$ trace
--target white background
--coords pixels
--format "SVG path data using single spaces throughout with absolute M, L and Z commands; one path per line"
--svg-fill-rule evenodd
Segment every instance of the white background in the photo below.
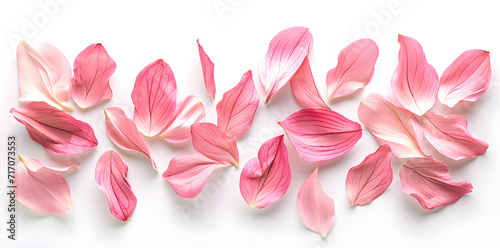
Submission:
M 469 1 L 467 5 L 454 1 L 379 0 L 375 1 L 261 1 L 238 0 L 105 2 L 68 0 L 47 11 L 42 5 L 50 0 L 33 1 L 1 1 L 0 12 L 2 32 L 0 38 L 0 60 L 2 88 L 2 151 L 6 151 L 7 135 L 15 134 L 18 142 L 17 149 L 23 156 L 35 158 L 46 164 L 59 165 L 81 162 L 81 169 L 64 175 L 71 188 L 74 209 L 66 215 L 39 215 L 17 202 L 17 242 L 6 239 L 7 204 L 5 192 L 0 196 L 0 247 L 141 247 L 153 246 L 176 247 L 374 247 L 499 247 L 500 196 L 499 135 L 499 90 L 500 18 L 498 5 L 493 1 Z M 488 142 L 491 146 L 484 156 L 464 161 L 452 161 L 441 156 L 435 157 L 448 163 L 453 180 L 470 180 L 475 190 L 455 204 L 429 211 L 422 209 L 416 200 L 401 192 L 398 172 L 403 160 L 393 159 L 394 181 L 384 194 L 367 206 L 351 207 L 347 200 L 344 184 L 347 171 L 379 147 L 372 135 L 365 128 L 362 138 L 350 152 L 339 158 L 320 163 L 309 163 L 301 160 L 288 141 L 289 158 L 292 170 L 292 180 L 288 191 L 281 200 L 260 211 L 246 205 L 239 192 L 239 170 L 233 167 L 220 170 L 210 178 L 200 196 L 194 199 L 181 199 L 160 176 L 174 156 L 193 152 L 190 141 L 175 146 L 157 138 L 145 138 L 160 171 L 154 171 L 145 156 L 134 152 L 126 152 L 114 146 L 105 134 L 103 107 L 120 106 L 132 117 L 133 107 L 130 96 L 137 72 L 156 59 L 162 58 L 173 68 L 178 86 L 178 99 L 193 94 L 199 97 L 207 109 L 207 121 L 216 122 L 215 107 L 223 93 L 235 85 L 246 70 L 252 69 L 259 93 L 257 69 L 273 36 L 283 29 L 298 25 L 309 27 L 315 40 L 310 59 L 313 73 L 322 95 L 326 95 L 325 79 L 327 71 L 336 65 L 338 54 L 342 47 L 360 37 L 374 38 L 381 50 L 373 79 L 367 87 L 350 97 L 327 103 L 335 110 L 357 122 L 357 107 L 362 97 L 372 92 L 390 93 L 390 79 L 397 64 L 397 33 L 407 35 L 420 41 L 429 61 L 440 74 L 458 55 L 467 50 L 477 48 L 491 51 L 493 76 L 490 88 L 475 104 L 462 104 L 455 110 L 444 109 L 445 113 L 457 112 L 465 114 L 469 121 L 469 131 L 475 136 Z M 100 145 L 93 150 L 78 156 L 54 156 L 30 139 L 22 125 L 16 122 L 8 112 L 11 107 L 19 107 L 15 47 L 10 39 L 15 36 L 22 36 L 30 42 L 48 42 L 59 48 L 72 64 L 77 54 L 90 44 L 101 42 L 118 65 L 111 79 L 114 98 L 87 110 L 81 110 L 69 99 L 73 116 L 89 123 L 94 129 Z M 99 156 L 108 149 L 116 149 L 129 166 L 129 181 L 138 199 L 138 205 L 131 219 L 123 224 L 110 214 L 106 198 L 94 182 L 94 168 Z M 297 212 L 296 195 L 301 184 L 316 166 L 320 166 L 318 179 L 328 195 L 335 199 L 337 219 L 330 234 L 324 239 L 304 226 Z M 283 132 L 276 123 L 301 108 L 291 94 L 290 86 L 285 86 L 266 107 L 261 102 L 250 131 L 238 139 L 242 165 L 255 156 L 262 142 Z M 215 64 L 216 102 L 210 99 L 204 87 L 196 42 L 197 37 Z M 6 166 L 0 166 L 0 187 L 6 186 Z M 213 4 L 227 7 L 226 11 L 215 8 Z

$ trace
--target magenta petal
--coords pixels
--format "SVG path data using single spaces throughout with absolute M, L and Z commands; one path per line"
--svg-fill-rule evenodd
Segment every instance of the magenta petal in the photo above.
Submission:
M 424 209 L 431 209 L 453 203 L 459 200 L 465 194 L 472 192 L 473 187 L 468 181 L 453 181 L 449 173 L 446 165 L 442 161 L 437 161 L 430 157 L 425 158 L 416 158 L 408 160 L 401 168 L 399 173 L 401 182 L 401 187 L 403 192 L 416 198 Z
M 237 146 L 236 141 L 232 138 L 227 137 L 218 127 L 211 123 L 202 122 L 202 123 L 193 124 L 191 127 L 191 133 L 193 144 L 193 146 L 196 151 L 210 159 L 214 160 L 222 164 L 231 164 L 237 167 L 239 166 L 239 154 Z
M 314 81 L 310 66 L 308 57 L 306 56 L 302 64 L 290 81 L 291 88 L 294 95 L 300 104 L 307 108 L 319 108 L 330 109 L 326 103 L 323 100 L 318 90 Z
M 175 143 L 179 143 L 183 142 L 187 140 L 191 137 L 191 125 L 198 123 L 203 121 L 205 117 L 205 109 L 203 105 L 199 99 L 192 95 L 190 95 L 177 104 L 174 119 L 161 134 L 160 136 L 164 139 L 169 142 Z
M 213 100 L 215 100 L 216 88 L 214 77 L 214 64 L 206 53 L 203 48 L 200 44 L 198 39 L 197 41 L 200 59 L 202 68 L 205 85 L 209 95 Z

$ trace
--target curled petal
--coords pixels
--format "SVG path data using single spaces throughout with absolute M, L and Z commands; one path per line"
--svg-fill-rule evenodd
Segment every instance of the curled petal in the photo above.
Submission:
M 302 64 L 297 71 L 290 81 L 291 88 L 294 95 L 301 105 L 307 108 L 319 108 L 330 109 L 326 103 L 323 100 L 316 86 L 311 70 L 308 57 L 306 56 Z
M 216 87 L 214 77 L 214 64 L 206 53 L 203 48 L 200 44 L 198 39 L 197 41 L 200 59 L 202 68 L 205 85 L 210 97 L 214 100 L 215 100 Z
M 218 127 L 211 123 L 202 122 L 202 123 L 193 124 L 191 127 L 191 133 L 193 144 L 193 146 L 196 151 L 210 159 L 214 160 L 222 164 L 231 164 L 237 167 L 239 166 L 239 154 L 237 146 L 236 141 L 232 138 L 227 137 Z
M 203 121 L 205 117 L 205 109 L 203 105 L 199 99 L 192 95 L 190 95 L 177 104 L 174 119 L 161 134 L 160 136 L 164 139 L 169 142 L 175 143 L 179 143 L 183 142 L 187 140 L 191 137 L 191 125 L 198 123 Z

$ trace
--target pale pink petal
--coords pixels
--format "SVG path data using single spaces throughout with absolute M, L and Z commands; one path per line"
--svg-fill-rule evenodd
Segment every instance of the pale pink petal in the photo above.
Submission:
M 307 108 L 319 108 L 330 109 L 323 100 L 316 86 L 311 70 L 308 57 L 306 56 L 302 64 L 297 71 L 290 81 L 291 88 L 294 95 L 300 104 Z
M 95 170 L 95 180 L 100 189 L 106 194 L 111 213 L 118 219 L 122 221 L 127 221 L 131 216 L 137 204 L 137 200 L 127 179 L 128 167 L 121 158 L 115 151 L 109 150 L 102 154 L 97 163 Z
M 203 121 L 205 117 L 205 109 L 203 105 L 199 99 L 192 95 L 190 95 L 184 99 L 176 105 L 176 109 L 175 116 L 173 120 L 161 134 L 160 136 L 164 139 L 169 142 L 175 143 L 179 143 L 183 142 L 187 140 L 191 137 L 191 125 L 198 123 Z
M 247 162 L 242 171 L 240 178 L 240 191 L 247 204 L 255 208 L 261 209 L 278 200 L 284 195 L 290 185 L 291 175 L 290 166 L 288 160 L 288 152 L 284 142 L 284 137 L 281 135 L 268 140 L 263 143 L 258 152 L 258 158 L 254 158 Z
M 441 153 L 446 156 L 455 160 L 473 158 L 484 154 L 488 148 L 488 144 L 485 142 L 475 138 L 467 131 L 467 127 L 468 123 L 465 117 L 457 114 L 446 116 L 431 112 L 424 115 L 422 122 L 422 126 L 424 131 L 425 136 L 430 143 Z
M 287 119 L 278 123 L 284 130 L 291 143 L 298 153 L 301 158 L 307 161 L 313 162 L 324 161 L 339 157 L 350 150 L 362 136 L 362 128 L 358 123 L 350 120 L 338 113 L 332 110 L 322 109 L 302 109 L 290 115 Z
M 129 119 L 126 115 L 123 110 L 117 107 L 112 107 L 108 108 L 104 108 L 104 112 L 106 117 L 105 121 L 106 131 L 109 138 L 119 147 L 125 150 L 133 150 L 142 153 L 147 156 L 150 160 L 154 169 L 157 170 L 157 167 L 151 156 L 148 148 L 146 144 L 142 139 L 138 130 L 133 120 Z
M 401 35 L 397 36 L 400 45 L 398 65 L 393 75 L 391 83 L 395 96 L 402 106 L 408 110 L 418 115 L 422 115 L 430 109 L 434 104 L 437 97 L 439 82 L 438 74 L 432 65 L 428 64 L 423 50 L 419 42 L 412 38 Z
M 167 169 L 162 176 L 173 188 L 176 193 L 181 197 L 186 198 L 192 198 L 198 195 L 201 191 L 210 174 L 216 169 L 227 166 L 227 165 L 211 160 L 200 154 L 190 154 L 188 155 L 182 155 L 174 157 L 170 162 Z
M 69 84 L 71 77 L 71 67 L 68 61 L 61 51 L 49 44 L 45 43 L 36 44 L 31 47 L 26 41 L 22 40 L 18 43 L 17 52 L 18 71 L 19 81 L 19 100 L 23 102 L 36 101 L 44 101 L 60 109 L 64 107 L 72 108 L 66 105 L 66 101 L 69 95 Z
M 447 165 L 440 161 L 437 161 L 430 157 L 424 158 L 414 158 L 409 160 L 401 167 L 400 172 L 401 187 L 403 192 L 416 198 L 424 209 L 431 209 L 453 203 L 459 200 L 465 194 L 472 192 L 473 186 L 467 181 L 453 181 L 448 171 Z
M 236 141 L 232 138 L 227 137 L 217 126 L 211 123 L 203 122 L 201 123 L 196 123 L 191 126 L 191 134 L 192 138 L 193 146 L 196 151 L 210 159 L 217 161 L 219 163 L 227 165 L 227 164 L 231 164 L 239 168 L 239 154 L 237 146 Z
M 48 172 L 53 173 L 60 175 L 62 175 L 70 171 L 72 171 L 80 168 L 80 164 L 76 165 L 62 165 L 64 166 L 58 165 L 50 165 L 48 166 L 43 164 L 39 161 L 35 159 L 22 157 L 25 164 L 29 164 L 30 170 L 35 171 L 40 170 L 44 170 Z
M 173 120 L 176 107 L 176 97 L 177 85 L 172 71 L 169 65 L 161 59 L 159 59 L 144 68 L 137 76 L 132 94 L 132 98 L 134 105 L 134 114 L 133 119 L 137 126 L 138 131 L 147 136 L 155 136 L 165 129 L 169 123 Z
M 477 100 L 487 89 L 490 83 L 491 79 L 490 52 L 477 49 L 473 49 L 462 53 L 443 73 L 440 79 L 440 83 L 438 97 L 442 103 L 452 107 L 459 102 L 471 102 Z
M 302 64 L 303 60 L 308 54 L 312 47 L 313 42 L 313 38 L 308 28 L 302 27 L 292 27 L 279 32 L 270 42 L 266 56 L 259 66 L 259 75 L 260 83 L 266 95 L 265 104 L 267 104 L 272 97 L 290 80 Z
M 361 123 L 367 127 L 381 145 L 388 144 L 390 147 L 394 156 L 402 158 L 409 157 L 421 157 L 426 156 L 419 146 L 424 140 L 423 132 L 418 120 L 414 114 L 404 109 L 395 106 L 381 95 L 375 94 L 371 94 L 364 98 L 358 108 L 358 116 Z
M 62 111 L 44 102 L 32 102 L 19 109 L 12 108 L 10 112 L 17 121 L 25 125 L 27 131 L 31 138 L 43 146 L 50 153 L 61 155 L 82 153 L 90 150 L 97 146 L 98 142 L 91 126 L 85 122 L 77 120 L 69 114 Z
M 374 73 L 374 67 L 378 57 L 379 49 L 375 42 L 370 39 L 362 39 L 355 41 L 343 49 L 338 56 L 338 62 L 337 66 L 329 71 L 327 75 L 326 82 L 329 99 L 348 95 L 354 92 L 358 89 L 363 88 L 369 83 Z
M 348 172 L 345 185 L 349 202 L 353 205 L 364 205 L 369 203 L 379 196 L 388 188 L 392 181 L 393 177 L 393 173 L 391 165 L 391 160 L 392 154 L 390 148 L 386 143 L 385 145 L 380 146 L 377 151 L 369 155 L 358 165 L 351 168 Z
M 108 54 L 102 44 L 98 43 L 89 46 L 81 52 L 76 58 L 74 64 L 74 74 L 70 84 L 70 93 L 72 98 L 80 108 L 85 108 L 90 107 L 105 99 L 111 99 L 113 95 L 112 91 L 109 85 L 109 79 L 116 69 L 116 63 Z
M 238 85 L 224 93 L 222 100 L 217 105 L 217 125 L 229 138 L 237 138 L 249 129 L 253 121 L 254 116 L 259 104 L 259 96 L 255 88 L 251 70 L 248 70 L 242 77 Z
M 205 85 L 209 95 L 214 101 L 215 99 L 216 87 L 214 77 L 214 64 L 206 53 L 203 48 L 200 44 L 199 39 L 197 40 L 199 53 L 202 68 Z
M 335 211 L 335 205 L 333 199 L 326 195 L 321 185 L 316 180 L 317 177 L 318 167 L 317 167 L 304 182 L 300 188 L 297 197 L 297 205 L 300 216 L 305 225 L 312 230 L 318 233 L 323 237 L 326 237 L 328 233 L 331 229 L 335 221 L 336 216 Z

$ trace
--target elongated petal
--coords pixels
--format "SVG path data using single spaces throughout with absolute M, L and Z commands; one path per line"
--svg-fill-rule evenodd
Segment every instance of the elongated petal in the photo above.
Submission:
M 174 120 L 169 124 L 168 124 L 166 129 L 162 132 L 160 136 L 164 139 L 169 142 L 175 143 L 179 143 L 183 142 L 187 140 L 191 137 L 191 125 L 198 123 L 203 121 L 205 117 L 205 108 L 201 102 L 196 96 L 190 95 L 177 104 L 176 109 Z
M 156 165 L 151 156 L 148 148 L 146 144 L 142 139 L 133 120 L 129 119 L 126 115 L 123 110 L 117 107 L 113 107 L 109 108 L 104 108 L 104 112 L 106 117 L 105 121 L 106 131 L 109 138 L 119 147 L 125 150 L 133 150 L 142 153 L 147 156 L 150 160 L 154 169 L 158 170 L 157 169 Z
M 319 108 L 330 109 L 327 105 L 323 100 L 316 86 L 311 70 L 308 57 L 306 56 L 302 64 L 297 71 L 290 81 L 291 88 L 294 95 L 300 104 L 307 108 Z
M 363 99 L 358 109 L 358 116 L 361 123 L 367 127 L 381 145 L 388 144 L 390 147 L 394 156 L 402 158 L 409 157 L 422 157 L 427 155 L 421 149 L 419 144 L 423 143 L 424 137 L 423 132 L 419 122 L 415 115 L 408 111 L 397 107 L 380 95 L 376 94 L 371 94 Z
M 42 43 L 31 46 L 26 42 L 22 40 L 18 43 L 17 52 L 18 71 L 19 81 L 19 100 L 24 102 L 35 101 L 44 101 L 60 109 L 63 107 L 68 108 L 72 108 L 66 105 L 66 101 L 69 95 L 69 84 L 71 77 L 71 67 L 67 59 L 58 49 L 51 45 L 46 43 Z
M 303 109 L 292 114 L 286 119 L 279 123 L 284 130 L 293 146 L 297 151 L 300 157 L 305 160 L 311 162 L 324 161 L 332 159 L 342 155 L 350 150 L 362 136 L 362 128 L 358 123 L 350 120 L 338 113 L 332 110 L 320 109 Z
M 317 177 L 318 167 L 317 167 L 304 182 L 300 188 L 297 197 L 297 204 L 300 216 L 305 225 L 312 230 L 318 233 L 323 237 L 326 237 L 328 233 L 331 229 L 335 221 L 335 207 L 333 199 L 326 195 L 321 185 L 316 180 Z
M 343 49 L 338 56 L 338 62 L 337 66 L 329 71 L 327 75 L 326 82 L 329 99 L 340 97 L 348 95 L 361 88 L 365 87 L 371 79 L 374 73 L 374 67 L 378 57 L 379 49 L 375 42 L 370 39 L 361 39 L 356 41 L 355 41 Z
M 491 79 L 490 52 L 483 50 L 476 49 L 472 50 L 469 50 L 461 54 L 443 73 L 440 79 L 440 83 L 438 97 L 442 103 L 452 107 L 459 102 L 469 101 L 470 102 L 477 100 L 487 89 L 490 83 Z
M 10 111 L 16 120 L 24 125 L 28 133 L 32 139 L 40 144 L 50 153 L 61 155 L 82 153 L 88 151 L 97 146 L 98 142 L 91 126 L 84 122 L 76 119 L 70 115 L 44 102 L 32 102 L 19 109 L 12 108 Z
M 485 142 L 475 138 L 467 131 L 467 127 L 468 123 L 465 117 L 458 115 L 453 115 L 445 116 L 431 112 L 424 115 L 422 122 L 422 124 L 425 136 L 430 143 L 441 153 L 446 156 L 455 160 L 473 158 L 484 154 L 488 148 L 488 144 Z
M 265 104 L 267 104 L 272 97 L 290 80 L 299 68 L 312 47 L 313 42 L 313 38 L 308 28 L 302 27 L 292 27 L 279 32 L 270 42 L 266 56 L 259 66 L 259 77 L 261 85 L 264 90 L 266 97 Z
M 397 36 L 400 45 L 398 65 L 393 75 L 391 83 L 395 96 L 402 106 L 408 110 L 418 115 L 422 115 L 433 106 L 437 97 L 439 82 L 438 74 L 432 65 L 428 64 L 425 55 L 421 46 L 415 39 L 401 35 Z
M 80 168 L 80 165 L 62 165 L 64 166 L 51 164 L 49 165 L 45 165 L 43 164 L 39 161 L 35 159 L 23 157 L 23 159 L 22 157 L 24 163 L 29 165 L 30 170 L 33 171 L 44 170 L 48 172 L 53 173 L 60 175 L 62 175 L 70 171 L 75 170 Z
M 280 135 L 269 140 L 263 143 L 259 150 L 258 158 L 254 158 L 247 162 L 242 171 L 240 178 L 240 191 L 247 204 L 255 208 L 261 209 L 278 200 L 284 195 L 290 185 L 291 175 L 290 166 L 288 160 L 288 152 L 284 143 L 284 136 Z
M 127 179 L 128 167 L 121 158 L 115 151 L 109 150 L 102 154 L 97 163 L 95 170 L 95 181 L 100 188 L 106 195 L 110 209 L 110 212 L 118 219 L 122 221 L 127 221 L 131 216 L 137 204 L 137 200 Z
M 214 64 L 208 56 L 201 45 L 200 46 L 199 39 L 197 40 L 199 53 L 202 68 L 205 85 L 209 95 L 214 101 L 215 99 L 216 87 L 214 77 Z
M 227 166 L 227 165 L 217 162 L 197 153 L 197 154 L 182 155 L 174 157 L 170 162 L 167 169 L 162 176 L 173 188 L 176 193 L 181 197 L 186 198 L 192 198 L 198 195 L 201 191 L 211 173 L 216 169 Z
M 424 209 L 431 209 L 453 203 L 459 200 L 465 194 L 472 192 L 473 187 L 468 181 L 453 181 L 449 173 L 446 165 L 442 161 L 437 161 L 430 157 L 425 158 L 416 158 L 408 160 L 401 168 L 399 173 L 401 182 L 401 187 L 403 192 L 416 198 Z
M 217 161 L 219 163 L 227 165 L 231 164 L 237 167 L 239 166 L 239 154 L 237 146 L 236 141 L 232 138 L 227 137 L 218 127 L 211 123 L 202 122 L 202 123 L 193 124 L 191 127 L 191 133 L 193 144 L 193 146 L 196 151 L 210 159 Z
M 15 173 L 16 183 L 17 184 L 16 195 L 17 199 L 26 206 L 36 212 L 43 214 L 55 213 L 60 214 L 68 213 L 72 208 L 72 202 L 70 193 L 70 189 L 66 181 L 61 175 L 61 174 L 43 166 L 39 161 L 32 159 L 25 159 L 19 155 L 20 160 Z M 34 166 L 30 164 L 34 162 L 38 164 Z
M 70 84 L 70 93 L 72 98 L 80 108 L 85 108 L 90 107 L 105 99 L 112 99 L 113 93 L 109 85 L 109 79 L 116 69 L 116 63 L 108 54 L 102 44 L 99 43 L 90 45 L 77 56 L 74 63 L 74 74 Z
M 172 71 L 169 65 L 160 58 L 147 66 L 138 74 L 132 94 L 132 99 L 135 107 L 133 119 L 137 126 L 137 129 L 146 136 L 155 136 L 165 129 L 167 125 L 171 122 L 174 117 L 176 106 L 176 95 L 177 85 Z
M 358 165 L 350 169 L 347 176 L 345 185 L 349 202 L 353 205 L 364 205 L 369 203 L 379 196 L 388 188 L 392 181 L 393 177 L 393 173 L 391 165 L 391 160 L 392 154 L 390 148 L 386 143 L 385 145 L 380 146 L 377 151 L 369 155 Z
M 251 70 L 248 70 L 242 77 L 238 85 L 224 93 L 222 100 L 217 105 L 217 125 L 229 138 L 237 138 L 249 129 L 253 121 L 254 116 L 259 104 L 259 96 L 255 88 Z

